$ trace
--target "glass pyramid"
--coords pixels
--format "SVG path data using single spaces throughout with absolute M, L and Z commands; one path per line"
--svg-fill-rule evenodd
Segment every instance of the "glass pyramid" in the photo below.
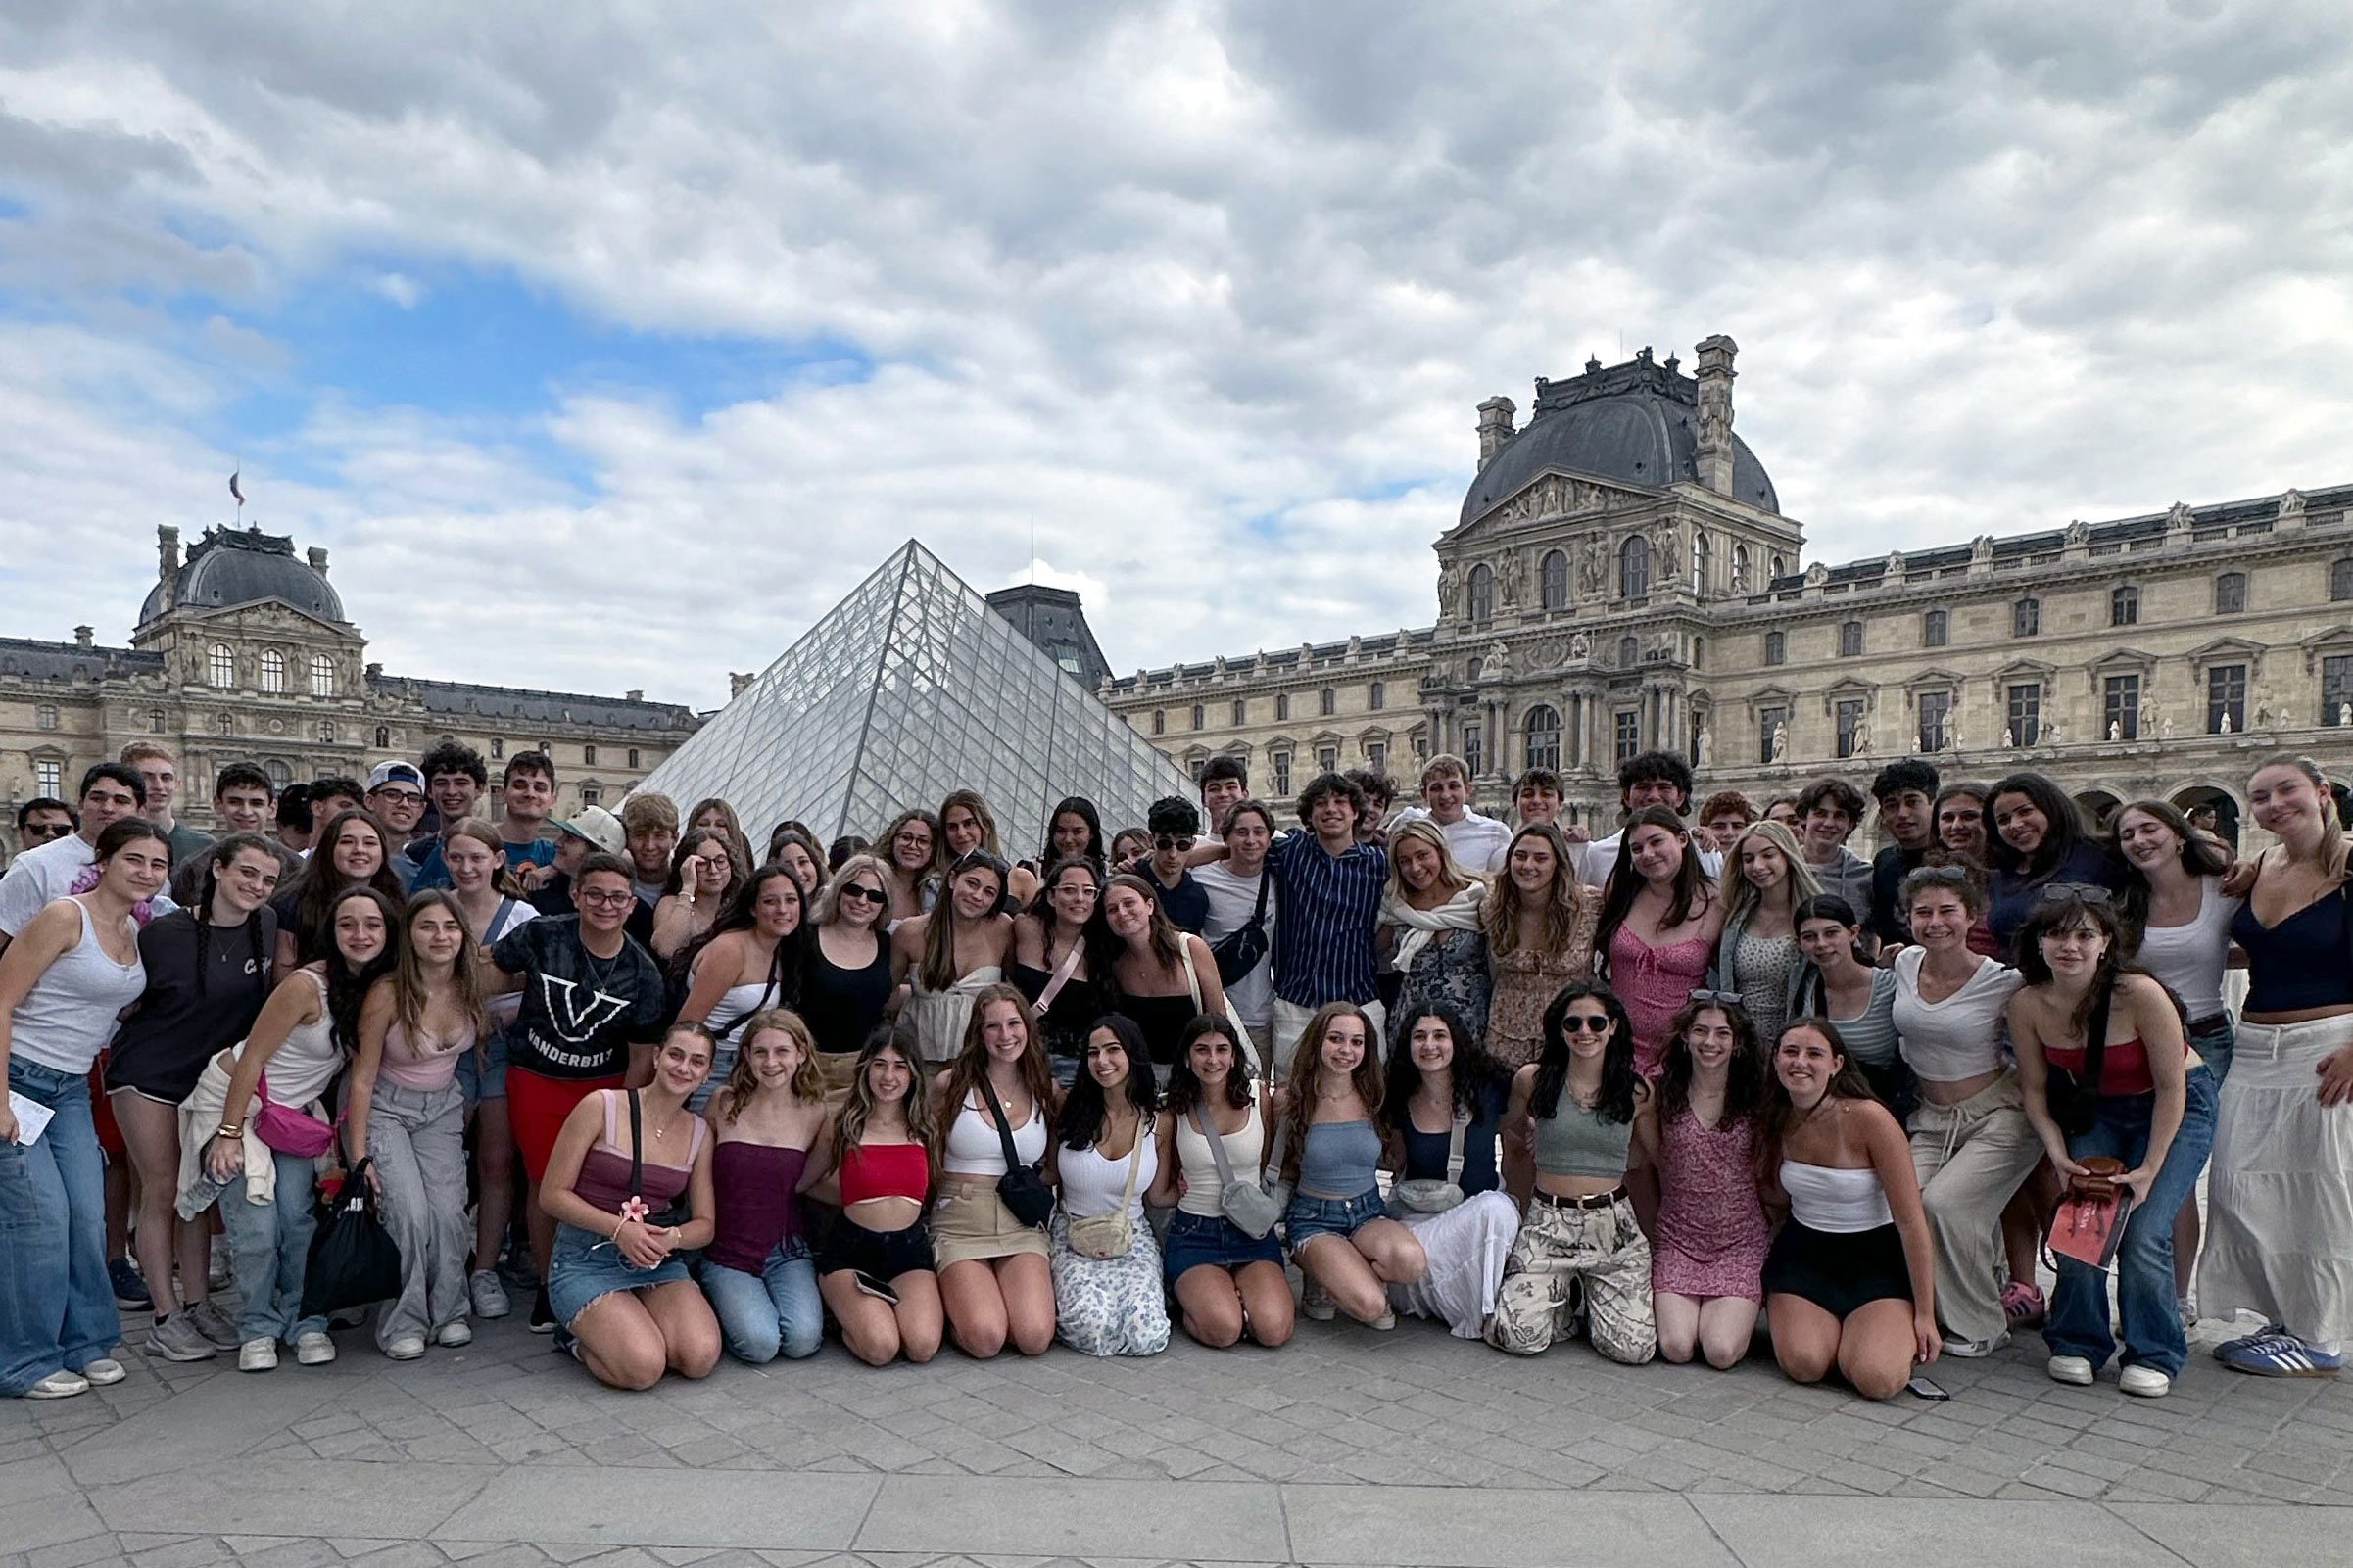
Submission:
M 876 837 L 899 811 L 917 806 L 936 811 L 943 795 L 961 786 L 979 790 L 992 807 L 1004 851 L 1017 861 L 1039 853 L 1049 811 L 1066 795 L 1084 795 L 1097 805 L 1107 832 L 1143 822 L 1152 799 L 1194 792 L 1188 777 L 1022 635 L 918 541 L 910 540 L 637 786 L 669 795 L 683 811 L 713 795 L 732 804 L 756 849 L 777 821 L 798 819 L 825 843 L 844 832 Z

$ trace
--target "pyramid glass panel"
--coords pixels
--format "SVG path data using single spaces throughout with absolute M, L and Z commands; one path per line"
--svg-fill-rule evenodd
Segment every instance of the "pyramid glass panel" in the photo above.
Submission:
M 826 840 L 847 832 L 875 837 L 897 811 L 916 806 L 934 810 L 953 788 L 976 788 L 990 802 L 1005 851 L 1014 859 L 1035 856 L 1044 839 L 1047 813 L 1067 794 L 1093 799 L 1107 828 L 1141 824 L 1155 797 L 1194 794 L 1186 776 L 1056 664 L 918 542 L 909 541 L 645 780 L 638 789 L 667 793 L 683 810 L 710 795 L 729 801 L 757 844 L 778 820 L 799 819 Z

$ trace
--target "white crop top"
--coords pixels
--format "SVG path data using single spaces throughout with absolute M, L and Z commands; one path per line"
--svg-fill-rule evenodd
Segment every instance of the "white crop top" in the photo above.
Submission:
M 1897 990 L 1892 1012 L 1904 1060 L 1922 1079 L 1939 1082 L 1958 1081 L 1999 1069 L 2003 1063 L 2006 1004 L 2023 982 L 2017 971 L 1988 957 L 1959 990 L 1939 1003 L 1927 1003 L 1920 998 L 1919 975 L 1926 950 L 1913 945 L 1898 952 L 1894 965 Z
M 2189 1020 L 2201 1021 L 2224 1012 L 2223 980 L 2231 942 L 2231 926 L 2243 901 L 2223 895 L 2218 878 L 2201 879 L 2200 906 L 2191 922 L 2179 926 L 2145 927 L 2136 956 L 2138 963 L 2179 997 Z
M 1064 1212 L 1071 1217 L 1090 1217 L 1110 1214 L 1118 1208 L 1129 1174 L 1130 1159 L 1126 1156 L 1108 1160 L 1095 1148 L 1080 1150 L 1065 1147 L 1059 1151 L 1060 1202 Z M 1140 1160 L 1136 1169 L 1134 1195 L 1129 1205 L 1129 1218 L 1139 1222 L 1143 1219 L 1143 1197 L 1156 1178 L 1158 1154 L 1151 1124 L 1147 1117 L 1139 1132 Z
M 996 1128 L 970 1095 L 948 1129 L 941 1166 L 946 1174 L 998 1177 L 1006 1173 L 1002 1141 Z M 1028 1122 L 1012 1131 L 1015 1151 L 1024 1164 L 1033 1164 L 1043 1157 L 1047 1141 L 1046 1118 L 1034 1104 Z
M 1877 1170 L 1870 1167 L 1829 1167 L 1784 1159 L 1780 1171 L 1782 1185 L 1791 1202 L 1791 1216 L 1796 1222 L 1815 1231 L 1846 1234 L 1867 1232 L 1894 1222 Z
M 1192 1112 L 1176 1117 L 1176 1147 L 1184 1188 L 1177 1205 L 1179 1212 L 1205 1217 L 1221 1215 L 1222 1182 L 1209 1144 L 1195 1124 Z M 1256 1179 L 1265 1137 L 1255 1097 L 1241 1130 L 1221 1137 L 1228 1164 L 1239 1180 Z

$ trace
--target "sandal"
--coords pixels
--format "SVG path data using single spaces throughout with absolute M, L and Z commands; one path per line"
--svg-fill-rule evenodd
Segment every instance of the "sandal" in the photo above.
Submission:
M 2042 1321 L 2046 1311 L 2045 1298 L 2041 1289 L 2033 1284 L 2012 1280 L 2003 1287 L 1999 1298 L 2007 1320 L 2013 1328 L 2033 1326 Z

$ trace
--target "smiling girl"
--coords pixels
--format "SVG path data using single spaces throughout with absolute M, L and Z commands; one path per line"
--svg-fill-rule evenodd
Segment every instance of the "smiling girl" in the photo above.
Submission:
M 707 1116 L 715 1141 L 711 1168 L 717 1223 L 700 1271 L 700 1283 L 715 1312 L 727 1352 L 751 1365 L 809 1356 L 821 1344 L 824 1313 L 800 1197 L 826 1167 L 828 1117 L 812 1035 L 801 1019 L 788 1008 L 771 1008 L 751 1014 L 742 1024 L 742 1044 L 726 1083 L 710 1097 Z

